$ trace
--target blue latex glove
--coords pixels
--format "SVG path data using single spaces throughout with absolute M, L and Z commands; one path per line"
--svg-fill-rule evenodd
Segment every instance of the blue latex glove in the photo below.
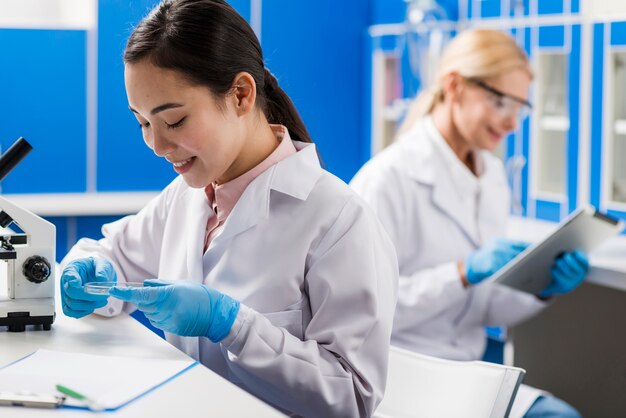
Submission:
M 539 297 L 549 297 L 558 294 L 565 294 L 570 292 L 576 288 L 582 283 L 586 276 L 589 268 L 589 263 L 588 258 L 584 252 L 580 251 L 575 251 L 562 254 L 556 259 L 551 269 L 552 281 L 549 286 L 540 293 Z
M 469 255 L 465 261 L 466 273 L 467 280 L 470 284 L 474 285 L 491 276 L 520 253 L 527 248 L 529 244 L 524 242 L 510 240 L 502 238 L 498 238 Z
M 141 310 L 154 326 L 167 332 L 182 336 L 206 336 L 212 341 L 217 343 L 227 336 L 234 322 L 239 310 L 239 302 L 207 286 L 196 283 L 182 282 L 165 282 L 157 279 L 144 281 L 144 288 L 123 288 L 115 287 L 111 289 L 110 295 L 117 298 L 134 304 Z
M 112 264 L 107 259 L 96 257 L 89 257 L 72 261 L 63 270 L 60 282 L 62 305 L 63 311 L 65 315 L 76 318 L 80 318 L 92 313 L 95 309 L 103 307 L 107 304 L 108 295 L 99 295 L 89 294 L 85 292 L 85 284 L 90 282 L 109 281 L 117 282 L 117 278 L 115 270 Z

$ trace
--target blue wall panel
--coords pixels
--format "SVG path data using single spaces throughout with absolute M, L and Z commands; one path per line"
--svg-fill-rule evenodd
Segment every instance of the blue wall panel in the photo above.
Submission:
M 99 2 L 99 23 L 98 110 L 98 170 L 97 187 L 99 191 L 160 190 L 176 176 L 170 164 L 163 159 L 156 157 L 143 141 L 137 121 L 128 108 L 124 82 L 124 70 L 122 56 L 126 41 L 133 28 L 157 1 L 153 0 L 129 1 L 125 0 L 108 0 Z
M 87 237 L 94 239 L 99 239 L 103 237 L 101 229 L 104 224 L 113 222 L 123 217 L 123 215 L 117 216 L 89 216 L 77 217 L 75 218 L 76 226 L 76 238 Z
M 543 201 L 536 201 L 536 218 L 540 219 L 557 222 L 561 220 L 561 204 L 557 202 Z
M 228 0 L 228 3 L 245 19 L 250 23 L 251 13 L 251 2 L 256 0 Z M 258 0 L 256 1 L 262 1 Z
M 526 216 L 529 202 L 529 160 L 530 148 L 530 120 L 528 117 L 524 122 L 523 132 L 522 153 L 527 162 L 522 171 L 522 197 L 523 215 Z M 525 28 L 524 41 L 524 49 L 529 56 L 532 47 L 531 42 L 531 28 Z
M 481 17 L 489 18 L 494 17 L 498 17 L 502 14 L 501 7 L 501 0 L 483 0 L 480 2 L 481 8 Z
M 563 2 L 567 0 L 537 0 L 537 8 L 538 14 L 559 14 L 563 13 L 564 8 Z
M 571 212 L 577 208 L 578 170 L 579 140 L 579 125 L 580 91 L 580 25 L 573 25 L 571 29 L 572 45 L 571 52 L 569 58 L 568 78 L 569 92 L 568 98 L 570 121 L 570 128 L 568 134 L 567 161 L 566 167 L 567 177 L 567 182 L 566 186 L 568 199 L 568 212 Z
M 603 97 L 604 83 L 603 74 L 604 52 L 604 24 L 595 24 L 593 27 L 593 58 L 592 81 L 591 131 L 591 151 L 590 174 L 590 203 L 599 209 L 601 198 L 602 143 L 603 133 Z
M 539 47 L 563 47 L 565 43 L 565 28 L 562 26 L 548 26 L 544 27 L 539 27 Z
M 439 0 L 438 2 L 441 7 L 446 11 L 447 19 L 455 21 L 459 19 L 459 0 Z
M 405 20 L 406 10 L 406 3 L 402 0 L 373 0 L 371 3 L 371 11 L 368 10 L 367 25 L 396 23 L 401 22 Z M 366 6 L 360 6 L 364 8 Z
M 33 145 L 33 150 L 2 183 L 2 191 L 10 193 L 59 192 L 85 192 L 85 176 L 86 170 L 85 155 L 86 117 L 85 68 L 85 32 L 60 30 L 22 30 L 0 29 L 0 54 L 2 61 L 0 68 L 0 113 L 2 120 L 0 127 L 0 143 L 3 152 L 21 135 Z
M 277 0 L 264 0 L 263 5 L 263 26 L 262 42 L 267 66 L 277 77 L 281 86 L 290 96 L 303 117 L 329 171 L 348 181 L 363 163 L 361 158 L 365 135 L 362 129 L 361 103 L 369 98 L 364 95 L 362 80 L 366 57 L 361 47 L 367 24 L 367 12 L 360 0 L 304 2 L 284 2 Z
M 616 46 L 622 46 L 626 45 L 626 22 L 615 22 L 611 24 L 611 37 L 610 44 Z

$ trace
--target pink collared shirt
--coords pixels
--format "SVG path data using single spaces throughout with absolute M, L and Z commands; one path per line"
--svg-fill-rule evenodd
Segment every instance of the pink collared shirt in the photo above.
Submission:
M 279 162 L 296 153 L 296 149 L 292 142 L 288 131 L 286 127 L 281 125 L 269 125 L 280 143 L 278 147 L 264 160 L 252 169 L 238 177 L 228 182 L 219 185 L 213 184 L 208 185 L 205 189 L 209 204 L 213 211 L 213 215 L 208 219 L 205 236 L 204 253 L 207 250 L 212 240 L 222 231 L 224 223 L 244 191 L 253 180 L 266 170 Z

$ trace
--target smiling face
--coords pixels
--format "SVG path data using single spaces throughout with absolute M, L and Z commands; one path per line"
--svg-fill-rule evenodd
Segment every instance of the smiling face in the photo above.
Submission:
M 470 148 L 494 151 L 502 140 L 511 132 L 517 128 L 519 114 L 515 111 L 521 109 L 505 109 L 501 97 L 467 80 L 463 80 L 458 84 L 463 87 L 452 104 L 452 115 L 453 123 L 463 139 Z M 484 80 L 485 84 L 509 96 L 517 98 L 523 101 L 528 101 L 528 92 L 531 81 L 530 75 L 522 69 L 516 69 L 495 77 Z
M 157 156 L 162 157 L 172 164 L 175 171 L 181 175 L 189 186 L 197 188 L 205 187 L 212 182 L 236 177 L 239 171 L 238 158 L 244 147 L 246 135 L 240 119 L 241 113 L 238 109 L 235 95 L 227 95 L 225 100 L 219 103 L 207 87 L 190 84 L 179 72 L 160 68 L 144 60 L 125 66 L 125 82 L 129 106 L 139 122 L 145 143 L 152 149 Z

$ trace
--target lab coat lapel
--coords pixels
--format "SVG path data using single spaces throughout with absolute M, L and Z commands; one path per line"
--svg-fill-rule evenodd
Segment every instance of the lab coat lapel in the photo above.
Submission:
M 186 272 L 182 272 L 184 279 L 197 283 L 203 283 L 204 279 L 202 268 L 202 252 L 204 244 L 204 236 L 209 215 L 209 210 L 208 201 L 203 189 L 188 189 L 189 196 L 185 214 L 185 219 L 180 219 L 178 225 L 184 232 L 187 241 L 186 268 Z M 200 358 L 199 337 L 190 337 L 174 336 L 170 335 L 170 341 L 176 341 L 176 346 L 180 348 L 191 357 L 197 360 Z
M 253 227 L 263 219 L 267 218 L 269 210 L 269 183 L 275 167 L 271 167 L 260 175 L 249 184 L 244 191 L 226 220 L 222 231 L 211 243 L 209 247 L 209 252 L 215 248 L 212 247 L 218 247 L 233 237 Z
M 404 140 L 410 141 L 409 151 L 406 156 L 406 162 L 411 158 L 411 166 L 407 172 L 420 183 L 432 187 L 432 204 L 457 224 L 460 229 L 474 245 L 480 245 L 480 238 L 477 223 L 468 209 L 459 190 L 459 186 L 455 184 L 454 178 L 449 164 L 439 148 L 439 144 L 444 141 L 431 118 L 427 117 L 423 119 L 413 127 L 411 131 L 407 132 Z
M 446 167 L 442 158 L 441 158 L 436 151 L 433 155 L 435 162 L 433 169 L 435 173 L 433 177 L 433 190 L 432 194 L 433 204 L 453 220 L 475 246 L 480 246 L 480 241 L 479 232 L 477 226 L 477 219 L 474 219 L 473 215 L 468 209 L 455 183 L 449 167 Z
M 293 141 L 298 152 L 266 170 L 249 184 L 230 214 L 225 223 L 222 231 L 211 243 L 207 252 L 208 257 L 211 252 L 215 252 L 233 237 L 250 229 L 269 217 L 270 211 L 271 191 L 275 190 L 299 199 L 304 200 L 313 188 L 315 183 L 321 174 L 321 169 L 314 145 Z
M 184 229 L 187 241 L 187 257 L 186 264 L 188 275 L 188 280 L 199 283 L 204 282 L 204 275 L 202 269 L 202 260 L 206 227 L 209 215 L 209 211 L 208 200 L 203 189 L 190 189 L 186 192 L 191 194 L 186 212 L 187 216 L 185 220 L 181 220 L 183 229 Z

